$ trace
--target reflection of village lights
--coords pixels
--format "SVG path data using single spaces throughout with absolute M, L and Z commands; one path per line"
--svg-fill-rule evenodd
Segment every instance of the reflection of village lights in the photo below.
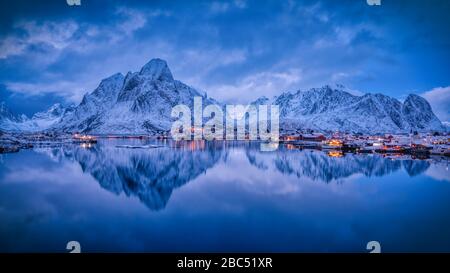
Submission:
M 83 148 L 90 148 L 93 146 L 89 143 L 82 143 L 80 146 Z
M 286 147 L 288 150 L 294 150 L 298 149 L 295 145 L 289 144 L 287 144 Z
M 182 148 L 186 148 L 192 151 L 197 150 L 204 150 L 205 148 L 205 141 L 203 140 L 199 140 L 201 141 L 193 141 L 183 142 L 180 144 L 184 147 Z
M 329 151 L 328 154 L 328 156 L 333 157 L 342 157 L 343 155 L 344 154 L 340 151 Z

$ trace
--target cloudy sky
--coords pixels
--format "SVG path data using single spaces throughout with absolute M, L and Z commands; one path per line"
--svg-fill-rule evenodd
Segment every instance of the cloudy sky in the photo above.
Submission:
M 450 121 L 450 1 L 382 0 L 382 6 L 370 6 L 363 0 L 296 1 L 292 0 L 176 1 L 149 1 L 81 0 L 81 7 L 67 6 L 66 0 L 36 1 L 16 1 L 3 2 L 0 12 L 0 100 L 5 101 L 14 112 L 30 114 L 44 109 L 56 102 L 79 103 L 84 93 L 92 91 L 101 79 L 117 72 L 136 71 L 152 58 L 161 58 L 167 61 L 175 77 L 217 99 L 229 102 L 245 102 L 263 95 L 272 96 L 281 92 L 320 86 L 331 83 L 340 83 L 355 91 L 383 93 L 401 99 L 410 93 L 421 94 L 430 101 L 437 115 L 444 121 Z

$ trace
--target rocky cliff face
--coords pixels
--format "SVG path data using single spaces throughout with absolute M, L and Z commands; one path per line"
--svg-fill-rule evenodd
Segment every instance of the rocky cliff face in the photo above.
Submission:
M 173 121 L 171 117 L 171 110 L 175 105 L 184 104 L 192 108 L 194 96 L 203 96 L 196 90 L 173 78 L 172 74 L 166 62 L 160 59 L 154 59 L 149 62 L 138 72 L 130 72 L 125 76 L 117 74 L 103 80 L 98 88 L 91 93 L 86 95 L 81 103 L 74 112 L 64 116 L 60 123 L 56 125 L 55 129 L 103 134 L 113 133 L 124 134 L 156 133 L 169 130 Z M 204 97 L 204 103 L 209 104 L 215 101 Z

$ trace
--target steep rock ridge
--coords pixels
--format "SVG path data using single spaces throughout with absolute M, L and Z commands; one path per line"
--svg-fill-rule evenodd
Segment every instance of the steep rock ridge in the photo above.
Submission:
M 407 132 L 412 130 L 425 131 L 445 131 L 444 127 L 434 114 L 428 102 L 422 97 L 410 94 L 404 103 L 394 98 L 381 94 L 365 94 L 360 96 L 349 94 L 343 86 L 334 87 L 327 85 L 320 88 L 314 88 L 304 91 L 300 90 L 294 93 L 287 92 L 275 97 L 271 101 L 280 107 L 280 116 L 281 128 L 288 129 L 313 129 L 325 131 L 333 131 L 337 130 L 344 131 L 369 133 L 386 132 Z M 253 103 L 270 100 L 264 97 L 257 100 Z
M 75 109 L 74 113 L 64 117 L 61 122 L 54 128 L 69 131 L 76 131 L 103 134 L 129 134 L 156 133 L 169 130 L 174 119 L 171 116 L 171 110 L 175 105 L 184 104 L 192 109 L 194 96 L 203 96 L 205 105 L 216 101 L 205 97 L 196 90 L 173 78 L 172 74 L 166 62 L 160 59 L 153 59 L 143 66 L 140 72 L 130 72 L 124 77 L 119 73 L 102 81 L 99 87 L 93 92 L 85 96 L 81 104 Z

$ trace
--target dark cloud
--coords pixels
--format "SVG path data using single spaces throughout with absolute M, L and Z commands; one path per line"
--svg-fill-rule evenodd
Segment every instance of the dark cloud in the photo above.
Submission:
M 380 92 L 399 97 L 409 91 L 421 92 L 440 86 L 449 86 L 450 38 L 448 34 L 450 3 L 443 0 L 428 1 L 411 0 L 383 1 L 380 7 L 368 6 L 365 0 L 317 1 L 273 1 L 241 0 L 219 1 L 134 1 L 82 0 L 82 7 L 68 7 L 64 0 L 40 1 L 24 1 L 20 0 L 1 5 L 0 18 L 0 82 L 6 91 L 25 97 L 39 96 L 50 101 L 60 98 L 77 103 L 85 92 L 92 90 L 100 80 L 116 72 L 125 73 L 130 70 L 137 70 L 151 58 L 159 57 L 167 60 L 176 78 L 207 92 L 211 96 L 231 101 L 247 101 L 261 95 L 271 96 L 281 91 L 303 88 L 339 81 L 356 90 Z

